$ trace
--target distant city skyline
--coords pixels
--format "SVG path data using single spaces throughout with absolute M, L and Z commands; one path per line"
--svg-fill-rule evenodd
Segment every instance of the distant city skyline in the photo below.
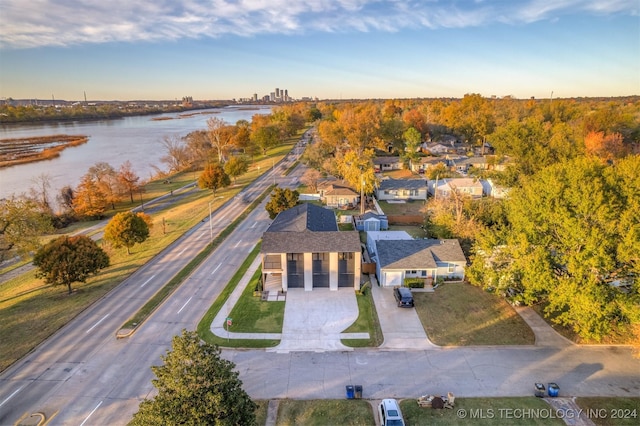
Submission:
M 200 0 L 180 1 L 140 0 L 136 2 L 89 4 L 80 0 L 42 0 L 36 3 L 19 0 L 0 0 L 0 98 L 83 100 L 85 92 L 88 100 L 170 100 L 190 96 L 198 100 L 235 99 L 269 96 L 278 88 L 286 88 L 291 99 L 309 98 L 330 99 L 463 97 L 465 93 L 517 97 L 556 98 L 640 95 L 640 5 L 637 0 L 537 0 L 515 1 L 491 0 L 269 0 Z

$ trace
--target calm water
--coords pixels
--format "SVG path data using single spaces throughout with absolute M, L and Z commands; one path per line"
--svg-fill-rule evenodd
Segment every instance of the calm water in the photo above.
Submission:
M 90 138 L 86 144 L 65 149 L 58 158 L 0 169 L 0 199 L 15 194 L 27 193 L 33 185 L 33 178 L 45 173 L 50 177 L 52 199 L 59 193 L 59 189 L 67 185 L 75 187 L 90 166 L 98 162 L 106 162 L 117 169 L 127 160 L 131 162 L 134 171 L 144 180 L 155 174 L 154 166 L 166 171 L 166 167 L 160 160 L 165 154 L 161 142 L 165 136 L 184 136 L 194 130 L 206 129 L 206 121 L 211 117 L 216 116 L 233 125 L 240 119 L 250 121 L 254 114 L 269 114 L 272 108 L 260 106 L 249 109 L 245 107 L 230 107 L 219 109 L 192 111 L 200 114 L 181 118 L 175 113 L 86 122 L 74 122 L 0 126 L 0 139 L 61 134 L 78 135 L 85 135 Z M 174 117 L 170 120 L 151 120 L 159 117 Z

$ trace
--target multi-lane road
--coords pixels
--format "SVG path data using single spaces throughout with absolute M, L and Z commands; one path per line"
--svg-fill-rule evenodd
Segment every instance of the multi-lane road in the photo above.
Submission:
M 137 410 L 140 401 L 152 391 L 150 366 L 160 364 L 160 356 L 170 347 L 171 339 L 183 329 L 193 329 L 253 248 L 270 222 L 264 208 L 265 200 L 248 217 L 156 311 L 131 337 L 116 339 L 116 333 L 122 324 L 197 254 L 223 229 L 227 227 L 256 198 L 274 182 L 285 185 L 299 179 L 296 171 L 287 177 L 281 175 L 290 166 L 301 150 L 296 147 L 294 153 L 212 214 L 210 223 L 208 217 L 108 294 L 60 330 L 30 354 L 6 370 L 0 377 L 0 425 L 12 425 L 22 418 L 21 423 L 36 423 L 44 416 L 50 424 L 89 425 L 107 425 L 126 424 Z

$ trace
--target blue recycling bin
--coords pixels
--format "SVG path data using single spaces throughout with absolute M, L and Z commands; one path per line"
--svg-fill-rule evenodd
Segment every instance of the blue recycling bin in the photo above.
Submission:
M 354 399 L 355 397 L 355 395 L 354 386 L 350 385 L 347 385 L 346 388 L 346 398 L 349 399 Z
M 555 383 L 548 383 L 547 389 L 548 391 L 548 395 L 551 397 L 558 397 L 559 391 L 559 386 Z

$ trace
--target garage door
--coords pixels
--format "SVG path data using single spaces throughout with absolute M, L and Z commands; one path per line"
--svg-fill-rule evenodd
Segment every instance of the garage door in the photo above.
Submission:
M 384 281 L 384 286 L 387 287 L 402 286 L 402 272 L 398 272 L 393 271 L 389 272 L 383 272 L 384 278 L 383 283 Z

